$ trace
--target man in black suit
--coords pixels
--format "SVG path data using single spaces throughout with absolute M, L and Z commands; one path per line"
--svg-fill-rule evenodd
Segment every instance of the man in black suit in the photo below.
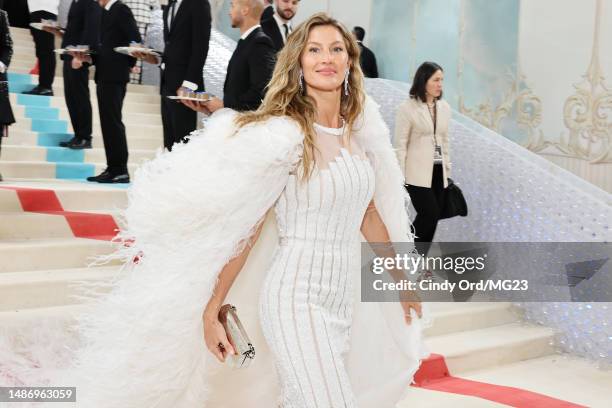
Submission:
M 295 16 L 297 12 L 300 0 L 275 0 L 275 5 L 276 13 L 270 18 L 261 22 L 262 29 L 268 37 L 270 37 L 277 51 L 281 50 L 286 42 L 289 35 L 292 31 L 292 26 L 291 21 Z
M 266 4 L 263 12 L 261 16 L 260 22 L 262 22 L 269 19 L 273 17 L 274 13 L 274 11 L 273 0 L 264 0 L 265 4 Z
M 93 55 L 93 62 L 96 66 L 95 78 L 100 120 L 107 162 L 107 169 L 97 176 L 90 177 L 86 180 L 104 183 L 128 183 L 130 179 L 127 168 L 128 156 L 128 150 L 125 129 L 122 119 L 122 108 L 131 69 L 135 64 L 136 60 L 129 56 L 115 52 L 114 47 L 129 46 L 131 42 L 141 43 L 142 40 L 134 17 L 129 7 L 117 0 L 97 0 L 103 9 L 101 19 L 100 42 Z M 73 67 L 83 62 L 78 56 Z M 91 58 L 87 57 L 86 61 L 91 63 Z
M 89 63 L 80 64 L 69 55 L 62 55 L 61 58 L 64 63 L 63 68 L 64 90 L 65 99 L 75 136 L 69 142 L 61 142 L 60 146 L 75 149 L 86 149 L 91 148 L 92 128 L 92 111 L 89 88 Z M 102 10 L 96 0 L 72 0 L 68 14 L 66 29 L 63 35 L 61 47 L 65 48 L 70 46 L 85 45 L 92 49 L 98 46 L 101 14 Z M 75 64 L 73 69 L 73 60 Z
M 181 142 L 190 133 L 196 129 L 197 123 L 197 113 L 182 104 L 166 97 L 176 95 L 181 91 L 191 91 L 204 90 L 203 69 L 208 52 L 211 28 L 211 14 L 209 0 L 169 0 L 163 11 L 164 36 L 165 48 L 161 63 L 161 73 L 162 117 L 164 136 L 164 146 L 170 151 L 174 143 Z M 150 54 L 134 54 L 149 63 L 156 64 L 161 62 Z
M 209 113 L 225 107 L 239 111 L 256 110 L 259 106 L 265 94 L 265 89 L 271 78 L 275 63 L 275 50 L 271 40 L 264 33 L 259 24 L 261 14 L 263 10 L 263 4 L 261 0 L 232 0 L 230 12 L 232 27 L 240 29 L 241 37 L 228 65 L 224 87 L 224 97 L 222 102 L 218 97 L 201 104 L 185 101 L 185 105 L 195 110 Z
M 376 59 L 374 53 L 367 47 L 363 45 L 363 41 L 365 37 L 365 30 L 361 27 L 357 26 L 353 28 L 353 33 L 358 43 L 361 50 L 360 59 L 360 64 L 365 77 L 372 78 L 378 78 L 378 71 Z

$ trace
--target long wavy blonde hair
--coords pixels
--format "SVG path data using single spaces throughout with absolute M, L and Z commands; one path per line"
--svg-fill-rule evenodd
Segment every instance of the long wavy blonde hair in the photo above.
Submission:
M 316 148 L 314 123 L 317 109 L 314 99 L 300 89 L 301 56 L 305 51 L 310 32 L 314 27 L 323 26 L 333 26 L 341 33 L 348 53 L 350 70 L 349 79 L 349 93 L 348 97 L 341 91 L 341 114 L 345 121 L 349 139 L 355 123 L 363 111 L 365 98 L 363 75 L 359 62 L 360 52 L 359 46 L 351 34 L 341 23 L 324 13 L 317 13 L 298 26 L 288 38 L 286 44 L 277 57 L 277 62 L 263 102 L 256 111 L 244 113 L 238 116 L 236 122 L 239 127 L 252 123 L 263 121 L 271 117 L 280 116 L 286 116 L 296 121 L 304 134 L 302 164 L 302 174 L 304 179 L 308 179 L 314 167 L 314 153 Z

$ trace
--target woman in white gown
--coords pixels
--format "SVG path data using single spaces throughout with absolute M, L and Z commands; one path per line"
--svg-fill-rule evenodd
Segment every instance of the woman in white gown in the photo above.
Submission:
M 274 117 L 289 117 L 298 122 L 304 135 L 302 159 L 289 176 L 285 187 L 274 205 L 278 229 L 279 243 L 263 285 L 259 305 L 262 326 L 267 343 L 273 351 L 282 391 L 281 404 L 282 408 L 355 407 L 356 403 L 345 362 L 350 346 L 350 333 L 355 285 L 351 271 L 360 269 L 360 231 L 368 241 L 378 243 L 391 241 L 373 198 L 377 182 L 370 158 L 352 134 L 365 104 L 357 45 L 347 31 L 334 20 L 320 14 L 311 18 L 297 29 L 280 55 L 266 98 L 258 111 L 240 116 L 237 122 L 241 126 L 262 122 Z M 242 253 L 225 267 L 204 313 L 204 331 L 208 349 L 222 361 L 232 349 L 217 316 L 232 283 L 242 267 L 250 250 L 248 245 Z M 412 308 L 421 316 L 420 302 L 402 302 L 408 324 Z M 257 239 L 258 231 L 251 243 Z
M 279 403 L 282 408 L 392 407 L 409 385 L 423 356 L 421 306 L 418 300 L 384 304 L 360 303 L 360 231 L 369 242 L 412 241 L 402 175 L 390 143 L 389 133 L 375 104 L 364 95 L 357 43 L 343 26 L 324 14 L 317 14 L 294 30 L 280 55 L 265 99 L 257 112 L 242 114 L 223 109 L 208 119 L 204 129 L 193 133 L 190 142 L 143 165 L 136 174 L 125 215 L 127 226 L 120 236 L 126 243 L 114 257 L 127 261 L 105 296 L 97 297 L 75 326 L 78 345 L 67 351 L 58 339 L 24 347 L 23 338 L 15 348 L 25 349 L 34 367 L 23 367 L 23 360 L 6 351 L 7 340 L 0 341 L 0 373 L 8 371 L 15 385 L 76 385 L 78 406 L 137 408 L 247 407 L 268 408 Z M 239 306 L 239 313 L 257 349 L 257 356 L 249 369 L 232 371 L 213 360 L 212 355 L 223 361 L 232 348 L 218 319 L 218 309 L 229 300 Z M 276 215 L 278 238 L 267 214 L 272 207 Z M 45 360 L 70 361 L 52 366 Z M 39 329 L 35 338 L 44 338 Z

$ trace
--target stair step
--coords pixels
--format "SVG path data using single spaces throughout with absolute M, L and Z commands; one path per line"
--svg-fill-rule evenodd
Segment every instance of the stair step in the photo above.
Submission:
M 61 120 L 66 122 L 70 122 L 70 117 L 66 107 L 55 108 L 53 107 L 42 107 L 22 105 L 14 105 L 13 110 L 17 122 L 30 119 Z M 159 112 L 143 113 L 132 113 L 123 108 L 123 120 L 125 124 L 162 125 L 161 117 Z M 100 123 L 99 114 L 92 112 L 97 114 L 92 115 L 92 120 L 94 124 Z
M 63 90 L 59 91 L 54 91 L 54 96 L 45 96 L 25 95 L 13 92 L 10 83 L 9 86 L 11 103 L 15 104 L 19 103 L 23 104 L 27 103 L 31 104 L 35 103 L 42 106 L 51 106 L 58 107 L 65 106 L 64 95 Z M 154 105 L 160 108 L 161 100 L 159 95 L 127 92 L 124 101 L 124 107 L 128 106 L 131 104 L 139 104 Z M 95 86 L 90 86 L 90 95 L 92 104 L 97 106 L 97 101 L 95 91 Z M 33 87 L 34 83 L 27 88 L 24 84 L 23 89 L 27 90 Z
M 32 240 L 6 240 L 0 241 L 0 273 L 43 270 L 81 268 L 88 266 L 96 256 L 112 253 L 114 246 L 111 242 L 98 240 L 78 238 L 58 238 L 56 239 Z
M 30 189 L 52 190 L 57 198 L 62 208 L 66 211 L 89 211 L 93 212 L 104 213 L 111 209 L 122 209 L 126 207 L 127 203 L 127 191 L 123 188 L 118 188 L 113 185 L 105 185 L 97 183 L 92 183 L 52 179 L 54 180 L 31 180 L 4 182 L 0 185 L 0 206 L 5 211 L 23 211 L 16 192 L 8 187 L 14 187 L 32 190 Z
M 2 145 L 23 146 L 57 147 L 61 141 L 68 141 L 73 137 L 73 133 L 53 133 L 35 132 L 30 130 L 20 129 L 11 129 L 9 138 L 5 139 Z M 155 151 L 162 146 L 162 137 L 158 136 L 152 136 L 145 135 L 143 136 L 126 133 L 129 151 L 133 149 Z M 95 133 L 92 137 L 92 145 L 94 149 L 104 149 L 103 139 L 100 133 Z
M 444 355 L 451 373 L 455 374 L 544 356 L 553 353 L 552 345 L 553 333 L 552 329 L 540 326 L 529 326 L 518 323 L 513 323 L 497 326 L 430 337 L 426 339 L 426 344 L 431 352 Z
M 51 147 L 19 145 L 9 145 L 8 143 L 2 146 L 2 153 L 1 160 L 6 161 L 36 161 L 59 162 L 92 163 L 105 163 L 105 153 L 103 148 L 94 148 L 90 149 L 76 150 L 60 147 Z M 135 164 L 141 163 L 155 157 L 156 150 L 129 149 L 129 162 Z
M 84 179 L 98 174 L 105 170 L 107 166 L 104 162 L 92 163 L 58 162 L 22 161 L 12 161 L 2 160 L 0 163 L 0 173 L 7 178 L 47 178 L 70 179 Z M 132 163 L 127 165 L 129 173 L 133 175 L 138 167 L 138 165 Z
M 461 331 L 481 329 L 483 328 L 516 322 L 519 320 L 519 315 L 513 308 L 512 303 L 500 302 L 450 303 L 429 303 L 432 310 L 433 318 L 433 325 L 425 329 L 424 334 L 428 337 L 437 336 Z
M 43 133 L 72 133 L 72 127 L 68 120 L 35 119 L 28 119 L 24 118 L 19 120 L 11 126 L 11 130 L 32 131 Z M 163 137 L 163 127 L 160 125 L 139 124 L 124 122 L 126 133 L 126 138 L 129 135 L 139 136 L 141 137 L 145 135 L 149 137 L 158 136 L 161 138 Z M 100 123 L 94 123 L 92 128 L 94 134 L 102 134 Z
M 0 214 L 0 240 L 14 240 L 19 239 L 23 240 L 38 239 L 67 238 L 71 238 L 75 236 L 65 213 L 59 212 L 44 212 L 2 211 Z M 73 223 L 79 223 L 81 226 L 91 222 L 98 217 L 112 217 L 116 224 L 119 224 L 119 213 L 116 209 L 115 211 L 95 212 L 74 212 L 67 214 Z
M 17 309 L 39 308 L 81 303 L 77 296 L 84 295 L 75 284 L 86 281 L 108 281 L 115 276 L 119 270 L 118 266 L 65 269 L 8 273 L 3 273 L 0 277 L 0 312 L 4 312 Z

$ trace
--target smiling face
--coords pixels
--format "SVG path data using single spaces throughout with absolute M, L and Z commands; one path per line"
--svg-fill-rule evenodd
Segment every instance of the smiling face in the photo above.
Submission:
M 349 69 L 349 55 L 342 34 L 333 26 L 326 25 L 315 27 L 310 31 L 306 45 L 301 57 L 301 65 L 307 89 L 310 88 L 323 91 L 328 91 L 339 90 L 343 83 L 347 69 Z

